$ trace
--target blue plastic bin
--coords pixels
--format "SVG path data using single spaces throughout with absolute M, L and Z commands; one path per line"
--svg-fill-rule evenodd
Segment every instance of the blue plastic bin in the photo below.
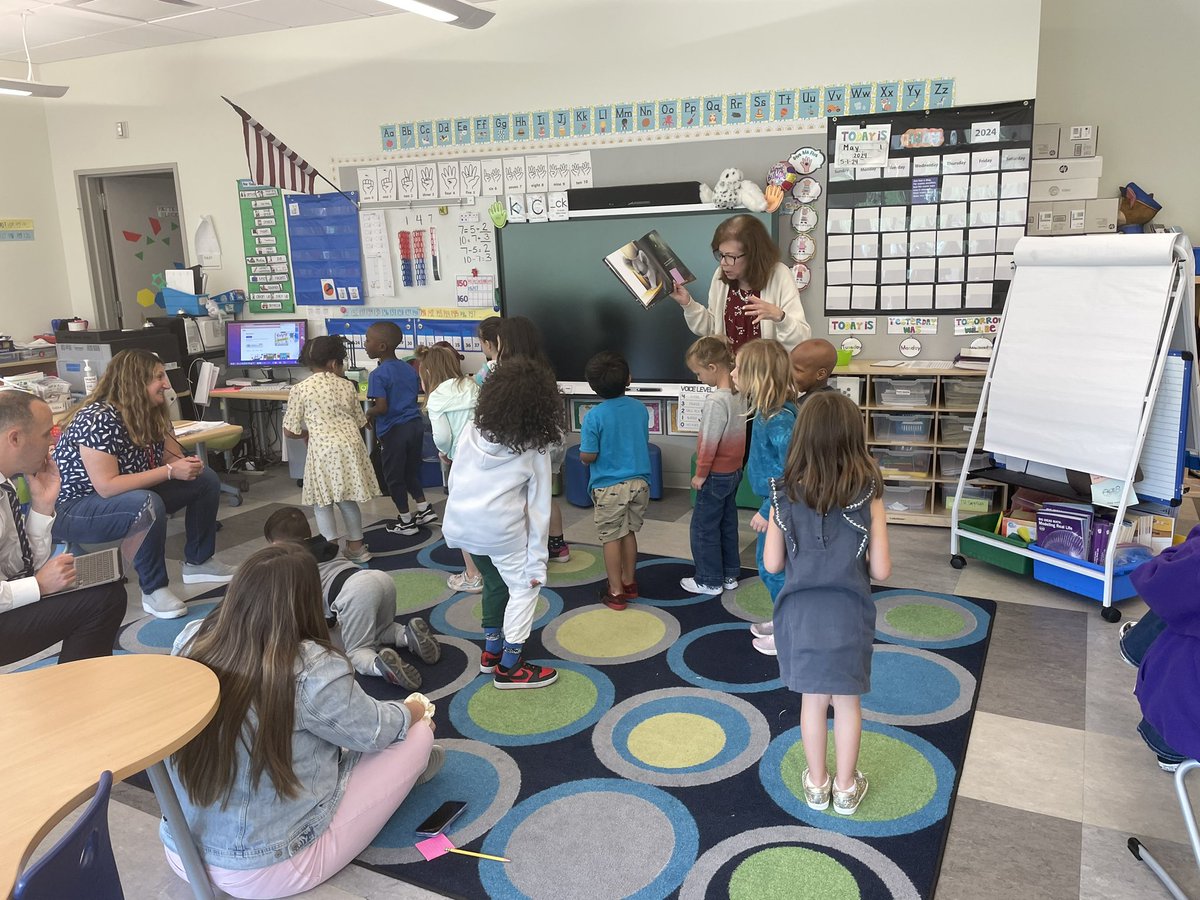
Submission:
M 588 507 L 593 505 L 588 485 L 589 476 L 588 469 L 580 460 L 579 444 L 567 448 L 563 466 L 564 495 L 573 506 Z M 652 442 L 649 446 L 651 469 L 649 484 L 649 499 L 654 500 L 662 499 L 664 489 L 662 472 L 661 449 Z
M 1033 562 L 1033 575 L 1036 580 L 1062 588 L 1100 602 L 1103 597 L 1103 581 L 1060 568 L 1035 558 Z M 1137 563 L 1114 568 L 1112 595 L 1112 601 L 1124 600 L 1137 595 L 1136 589 L 1132 585 L 1128 575 L 1142 563 Z M 1104 567 L 1043 548 L 1035 544 L 1030 544 L 1028 549 L 1042 555 L 1078 564 L 1085 568 L 1101 573 Z
M 233 316 L 242 310 L 245 300 L 245 292 L 240 290 L 231 290 L 213 296 L 192 294 L 169 287 L 163 287 L 162 292 L 165 311 L 170 315 L 181 313 L 193 316 L 209 316 L 205 301 L 211 299 L 218 307 L 222 313 Z

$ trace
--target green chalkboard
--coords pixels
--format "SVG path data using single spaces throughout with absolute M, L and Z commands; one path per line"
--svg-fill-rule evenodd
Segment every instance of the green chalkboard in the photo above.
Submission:
M 705 210 L 701 211 L 634 214 L 543 223 L 511 224 L 498 232 L 500 282 L 504 315 L 525 315 L 537 324 L 559 381 L 585 382 L 584 367 L 590 356 L 601 350 L 616 350 L 627 357 L 635 383 L 689 383 L 695 380 L 684 361 L 685 350 L 696 338 L 687 327 L 680 306 L 668 297 L 644 310 L 605 265 L 604 256 L 655 229 L 697 277 L 688 287 L 695 300 L 705 304 L 715 264 L 710 245 L 715 228 L 725 219 L 746 210 Z M 774 237 L 774 218 L 768 213 L 750 213 L 762 219 Z

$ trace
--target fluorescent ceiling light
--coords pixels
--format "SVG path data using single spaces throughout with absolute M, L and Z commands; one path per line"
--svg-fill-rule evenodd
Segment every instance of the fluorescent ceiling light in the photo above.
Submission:
M 27 75 L 25 80 L 0 78 L 0 94 L 19 96 L 31 96 L 49 98 L 60 98 L 69 90 L 68 86 L 44 84 L 34 81 L 32 75 L 32 64 L 27 41 L 25 21 L 27 13 L 22 12 L 21 19 L 22 38 L 27 64 Z
M 442 22 L 470 29 L 479 28 L 491 19 L 495 14 L 459 0 L 379 0 L 388 5 Z

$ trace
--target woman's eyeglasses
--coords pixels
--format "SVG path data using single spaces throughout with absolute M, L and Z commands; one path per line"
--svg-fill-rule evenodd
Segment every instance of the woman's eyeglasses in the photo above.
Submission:
M 747 255 L 746 253 L 736 254 L 732 254 L 722 253 L 714 249 L 713 254 L 714 259 L 720 263 L 733 264 Z

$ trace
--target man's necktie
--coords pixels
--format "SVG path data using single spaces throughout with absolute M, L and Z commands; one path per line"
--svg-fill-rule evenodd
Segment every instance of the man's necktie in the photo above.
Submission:
M 23 568 L 17 577 L 28 577 L 34 575 L 32 548 L 29 541 L 15 488 L 12 484 L 6 482 L 2 485 L 6 494 L 15 525 L 17 534 L 21 549 Z

